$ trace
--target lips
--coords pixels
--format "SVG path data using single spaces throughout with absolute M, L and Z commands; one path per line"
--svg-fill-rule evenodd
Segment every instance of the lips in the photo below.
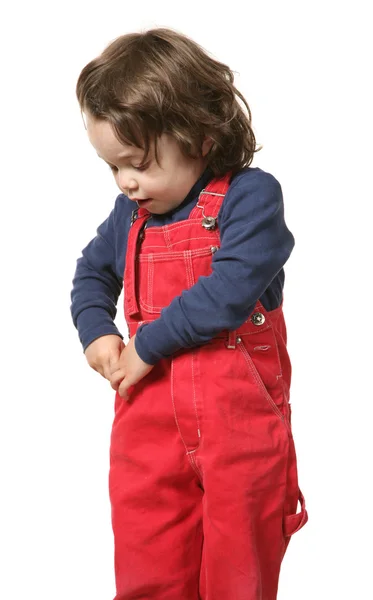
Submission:
M 145 204 L 151 201 L 152 200 L 151 198 L 147 198 L 147 199 L 136 200 L 137 204 L 140 206 Z

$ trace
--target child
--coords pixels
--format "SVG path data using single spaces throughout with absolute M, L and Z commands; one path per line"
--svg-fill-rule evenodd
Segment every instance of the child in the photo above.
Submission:
M 107 379 L 115 391 L 115 415 L 111 434 L 109 484 L 115 547 L 116 600 L 275 600 L 277 593 L 280 566 L 291 536 L 308 521 L 304 498 L 299 488 L 289 398 L 291 371 L 283 309 L 284 266 L 294 248 L 294 238 L 285 223 L 281 186 L 271 174 L 250 165 L 257 148 L 248 103 L 234 86 L 232 71 L 185 36 L 167 28 L 120 36 L 82 70 L 77 83 L 77 94 L 91 144 L 110 168 L 120 191 L 114 207 L 78 260 L 72 291 L 72 314 L 89 365 Z M 124 311 L 130 338 L 126 348 L 115 325 L 116 304 L 124 283 Z M 246 106 L 247 117 L 237 98 Z

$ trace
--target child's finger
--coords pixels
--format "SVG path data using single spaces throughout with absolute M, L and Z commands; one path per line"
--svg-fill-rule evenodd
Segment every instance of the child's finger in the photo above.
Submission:
M 125 371 L 124 367 L 120 367 L 111 372 L 111 376 L 112 378 L 119 377 L 120 375 L 124 376 L 125 372 Z
M 134 387 L 132 383 L 131 383 L 126 376 L 120 384 L 118 390 L 119 395 L 126 400 L 128 400 L 131 393 Z
M 119 360 L 120 358 L 120 354 L 117 358 L 113 359 L 110 360 L 109 369 L 110 369 L 110 373 L 112 374 L 121 368 Z
M 109 381 L 111 386 L 113 390 L 118 391 L 118 390 L 120 383 L 121 382 L 113 383 L 110 381 Z
M 110 381 L 110 379 L 111 375 L 110 370 L 108 365 L 104 365 L 102 369 L 102 373 L 101 373 L 103 377 Z
M 117 390 L 119 384 L 123 379 L 125 377 L 125 373 L 124 369 L 120 369 L 111 374 L 110 377 L 110 383 L 112 388 L 116 390 Z

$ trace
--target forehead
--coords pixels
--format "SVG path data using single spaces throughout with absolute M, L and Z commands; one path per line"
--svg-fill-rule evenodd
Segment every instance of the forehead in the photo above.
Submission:
M 107 121 L 97 119 L 86 113 L 85 118 L 85 122 L 89 140 L 97 152 L 99 156 L 105 158 L 109 156 L 117 158 L 128 158 L 141 155 L 143 151 L 139 148 L 130 143 L 126 144 L 118 140 L 113 129 L 111 124 Z

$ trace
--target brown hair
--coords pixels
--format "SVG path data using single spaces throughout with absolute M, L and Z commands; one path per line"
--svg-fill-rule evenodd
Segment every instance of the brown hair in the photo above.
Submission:
M 184 35 L 170 29 L 160 28 L 140 33 L 131 33 L 119 37 L 109 44 L 101 54 L 84 67 L 77 80 L 76 93 L 82 111 L 88 111 L 93 117 L 109 121 L 119 141 L 145 149 L 143 164 L 145 164 L 149 151 L 151 140 L 155 139 L 155 153 L 157 161 L 157 137 L 165 133 L 174 137 L 184 155 L 194 158 L 201 155 L 201 145 L 207 134 L 214 142 L 208 156 L 208 164 L 216 177 L 231 171 L 235 173 L 252 162 L 254 153 L 263 147 L 256 148 L 256 141 L 251 125 L 251 111 L 245 99 L 235 86 L 233 72 L 226 65 L 211 58 L 202 47 Z M 236 98 L 242 101 L 248 111 L 247 116 Z

